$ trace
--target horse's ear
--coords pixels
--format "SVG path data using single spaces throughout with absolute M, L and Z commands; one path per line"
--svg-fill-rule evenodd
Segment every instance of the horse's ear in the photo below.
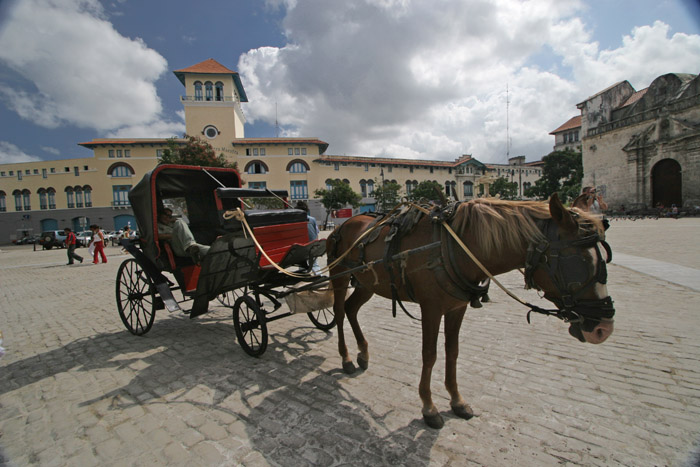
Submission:
M 571 232 L 576 232 L 578 227 L 570 212 L 564 207 L 559 198 L 556 192 L 551 197 L 549 203 L 549 209 L 552 217 L 561 229 Z

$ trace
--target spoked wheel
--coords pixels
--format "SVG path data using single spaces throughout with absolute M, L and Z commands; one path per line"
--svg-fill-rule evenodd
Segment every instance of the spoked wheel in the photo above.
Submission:
M 261 355 L 266 351 L 268 336 L 266 322 L 264 312 L 258 305 L 255 299 L 247 295 L 243 295 L 237 299 L 234 305 L 233 314 L 234 327 L 239 343 L 245 352 L 250 355 L 256 357 Z
M 135 259 L 131 258 L 124 261 L 120 266 L 117 274 L 116 297 L 119 314 L 126 328 L 133 334 L 142 335 L 148 332 L 152 326 L 155 315 L 155 287 Z
M 231 308 L 234 306 L 235 302 L 242 294 L 237 290 L 233 290 L 221 294 L 216 297 L 219 302 L 223 306 Z
M 335 326 L 335 317 L 333 309 L 331 307 L 306 313 L 311 321 L 317 328 L 322 330 L 327 331 L 331 329 Z

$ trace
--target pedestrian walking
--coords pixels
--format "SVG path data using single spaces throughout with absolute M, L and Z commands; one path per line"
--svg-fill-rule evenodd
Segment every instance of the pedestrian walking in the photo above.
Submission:
M 107 259 L 104 250 L 104 235 L 99 227 L 99 226 L 93 224 L 89 227 L 93 234 L 90 244 L 94 249 L 93 258 L 94 256 L 93 264 L 98 264 L 98 255 L 100 255 L 103 263 L 107 263 Z
M 83 262 L 83 258 L 75 253 L 75 250 L 77 246 L 77 239 L 75 233 L 72 232 L 70 228 L 65 228 L 64 231 L 66 235 L 66 239 L 65 242 L 67 250 L 68 261 L 67 265 L 71 265 L 74 264 L 74 260 L 78 260 L 81 264 Z

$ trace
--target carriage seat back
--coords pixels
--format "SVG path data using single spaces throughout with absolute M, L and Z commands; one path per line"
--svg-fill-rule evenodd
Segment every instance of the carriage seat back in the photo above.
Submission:
M 163 265 L 163 269 L 169 272 L 173 273 L 180 287 L 183 292 L 192 292 L 196 290 L 201 267 L 195 264 L 190 257 L 186 257 L 176 256 L 173 251 L 171 245 L 165 241 L 160 241 L 161 254 L 158 260 Z

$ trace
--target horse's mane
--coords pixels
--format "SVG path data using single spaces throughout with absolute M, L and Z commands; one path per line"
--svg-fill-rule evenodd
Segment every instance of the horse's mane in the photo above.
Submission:
M 455 231 L 461 236 L 467 231 L 471 232 L 480 242 L 481 253 L 485 256 L 490 256 L 500 249 L 510 249 L 521 248 L 529 243 L 541 240 L 543 235 L 537 225 L 537 221 L 551 218 L 548 202 L 535 201 L 508 201 L 495 198 L 479 198 L 460 204 L 456 212 L 452 224 Z M 597 231 L 602 232 L 602 227 L 599 220 L 587 213 L 578 209 L 570 210 L 577 214 L 580 227 L 593 225 Z

